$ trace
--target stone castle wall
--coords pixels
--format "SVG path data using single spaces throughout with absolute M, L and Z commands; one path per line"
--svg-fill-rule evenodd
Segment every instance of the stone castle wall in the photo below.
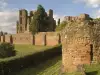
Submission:
M 31 35 L 33 34 L 27 33 L 23 33 L 12 35 L 12 38 L 13 44 L 29 44 L 38 45 L 42 45 L 53 46 L 59 44 L 59 42 L 60 38 L 59 40 L 60 36 L 58 34 L 60 33 L 52 32 L 45 32 L 47 33 L 43 32 L 41 32 L 39 33 L 34 36 Z M 1 36 L 0 39 L 1 41 L 0 42 L 11 42 L 11 35 L 7 35 L 5 36 Z
M 76 23 L 71 24 L 68 26 L 66 28 L 63 32 L 62 35 L 63 35 L 62 40 L 62 56 L 63 70 L 65 72 L 70 72 L 77 71 L 77 66 L 79 65 L 86 64 L 90 64 L 91 62 L 90 58 L 91 60 L 90 51 L 91 53 L 90 45 L 91 43 L 89 33 L 88 26 L 82 22 L 80 24 Z
M 65 72 L 70 72 L 79 71 L 79 66 L 84 64 L 99 63 L 100 61 L 100 23 L 99 21 L 89 20 L 82 20 L 78 22 L 78 21 L 69 22 L 67 26 L 65 28 L 61 33 L 62 37 L 62 64 L 63 66 L 62 71 Z
M 64 17 L 64 21 L 81 21 L 90 19 L 90 16 L 89 15 L 84 13 L 85 14 L 81 14 L 78 16 L 66 16 Z
M 33 39 L 31 34 L 26 34 L 28 33 L 24 34 L 20 34 L 12 35 L 13 39 L 13 43 L 16 44 L 32 44 L 32 39 Z

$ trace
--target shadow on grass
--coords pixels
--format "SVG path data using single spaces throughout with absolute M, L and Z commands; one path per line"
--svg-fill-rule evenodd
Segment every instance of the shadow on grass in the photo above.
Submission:
M 54 66 L 54 64 L 55 64 L 59 61 L 57 60 L 61 60 L 61 55 L 57 55 L 59 56 L 55 56 L 54 58 L 51 58 L 43 62 L 40 63 L 42 64 L 36 65 L 32 65 L 19 71 L 14 72 L 9 75 L 36 75 L 41 72 L 42 72 L 46 69 L 52 66 Z M 30 74 L 33 73 L 35 74 Z
M 40 72 L 53 65 L 58 62 L 58 60 L 59 58 L 55 58 L 61 56 L 62 52 L 61 54 L 61 46 L 60 46 L 58 47 L 57 47 L 50 49 L 40 52 L 33 54 L 23 58 L 17 59 L 19 60 L 14 60 L 14 62 L 11 62 L 10 65 L 8 63 L 7 69 L 8 67 L 9 65 L 9 67 L 11 71 L 10 70 L 9 74 L 6 72 L 6 71 L 5 69 L 5 74 L 4 75 L 20 75 L 16 73 L 21 73 L 19 72 L 23 73 L 21 72 L 27 73 L 31 73 L 31 72 L 35 74 L 33 75 L 35 75 L 39 72 Z M 26 75 L 32 75 L 30 74 L 23 74 Z M 31 71 L 29 72 L 24 72 L 26 71 Z M 51 61 L 54 60 L 53 62 Z M 54 59 L 58 59 L 56 60 Z M 20 67 L 21 66 L 23 67 Z
M 98 71 L 95 71 L 91 72 L 87 72 L 86 75 L 97 75 L 98 73 Z

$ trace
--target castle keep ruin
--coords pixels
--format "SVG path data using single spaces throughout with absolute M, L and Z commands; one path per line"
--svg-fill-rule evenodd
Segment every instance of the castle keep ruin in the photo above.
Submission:
M 30 24 L 30 25 L 34 16 L 34 14 L 36 11 L 30 11 L 29 13 L 28 12 L 27 10 L 24 9 L 19 10 L 19 21 L 17 21 L 16 25 L 17 24 L 16 27 L 18 27 L 16 29 L 18 29 L 16 30 L 17 33 L 25 33 L 31 31 L 29 29 Z M 48 21 L 49 25 L 46 25 L 47 27 L 46 28 L 44 27 L 43 26 L 41 27 L 39 26 L 40 28 L 39 29 L 41 30 L 40 32 L 47 32 L 48 31 L 50 32 L 50 31 L 54 31 L 56 26 L 56 21 L 54 20 L 54 18 L 53 18 L 53 10 L 52 9 L 49 10 L 48 13 L 47 12 L 48 20 L 47 21 Z M 42 29 L 44 28 L 44 30 L 41 30 Z M 29 15 L 28 15 L 29 14 Z

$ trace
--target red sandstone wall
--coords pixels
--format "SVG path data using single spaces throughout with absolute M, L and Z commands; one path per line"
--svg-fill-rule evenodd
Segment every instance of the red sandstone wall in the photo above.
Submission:
M 16 44 L 32 44 L 32 39 L 33 41 L 32 35 L 27 33 L 23 33 L 25 34 L 18 34 L 12 35 L 13 39 L 13 43 Z
M 35 45 L 45 45 L 46 44 L 48 46 L 53 46 L 59 44 L 58 40 L 59 42 L 59 36 L 57 34 L 59 33 L 53 32 L 41 32 L 37 34 L 36 34 L 34 39 L 32 35 L 33 34 L 28 33 L 24 33 L 16 34 L 12 35 L 13 43 L 14 44 L 33 44 L 33 41 L 35 41 Z M 5 35 L 5 42 L 10 42 L 10 35 Z M 3 36 L 1 36 L 1 42 L 3 42 Z M 46 37 L 43 36 L 46 35 Z
M 35 35 L 35 45 L 43 45 L 44 42 L 44 38 L 43 37 L 44 33 L 39 33 Z
M 57 33 L 52 32 L 48 32 L 46 35 L 46 44 L 52 46 L 57 45 L 58 44 L 59 36 L 58 37 Z
M 1 44 L 3 41 L 3 36 L 1 36 Z

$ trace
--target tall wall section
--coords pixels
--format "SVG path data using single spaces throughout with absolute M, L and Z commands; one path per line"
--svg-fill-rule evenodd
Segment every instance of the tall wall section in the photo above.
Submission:
M 65 72 L 69 72 L 78 71 L 78 65 L 86 64 L 90 64 L 91 62 L 91 57 L 90 53 L 91 51 L 90 47 L 91 43 L 89 32 L 88 25 L 83 22 L 78 23 L 80 24 L 76 23 L 72 22 L 74 23 L 72 23 L 67 26 L 66 27 L 63 31 L 62 34 L 63 35 L 62 40 L 62 57 L 63 71 Z

